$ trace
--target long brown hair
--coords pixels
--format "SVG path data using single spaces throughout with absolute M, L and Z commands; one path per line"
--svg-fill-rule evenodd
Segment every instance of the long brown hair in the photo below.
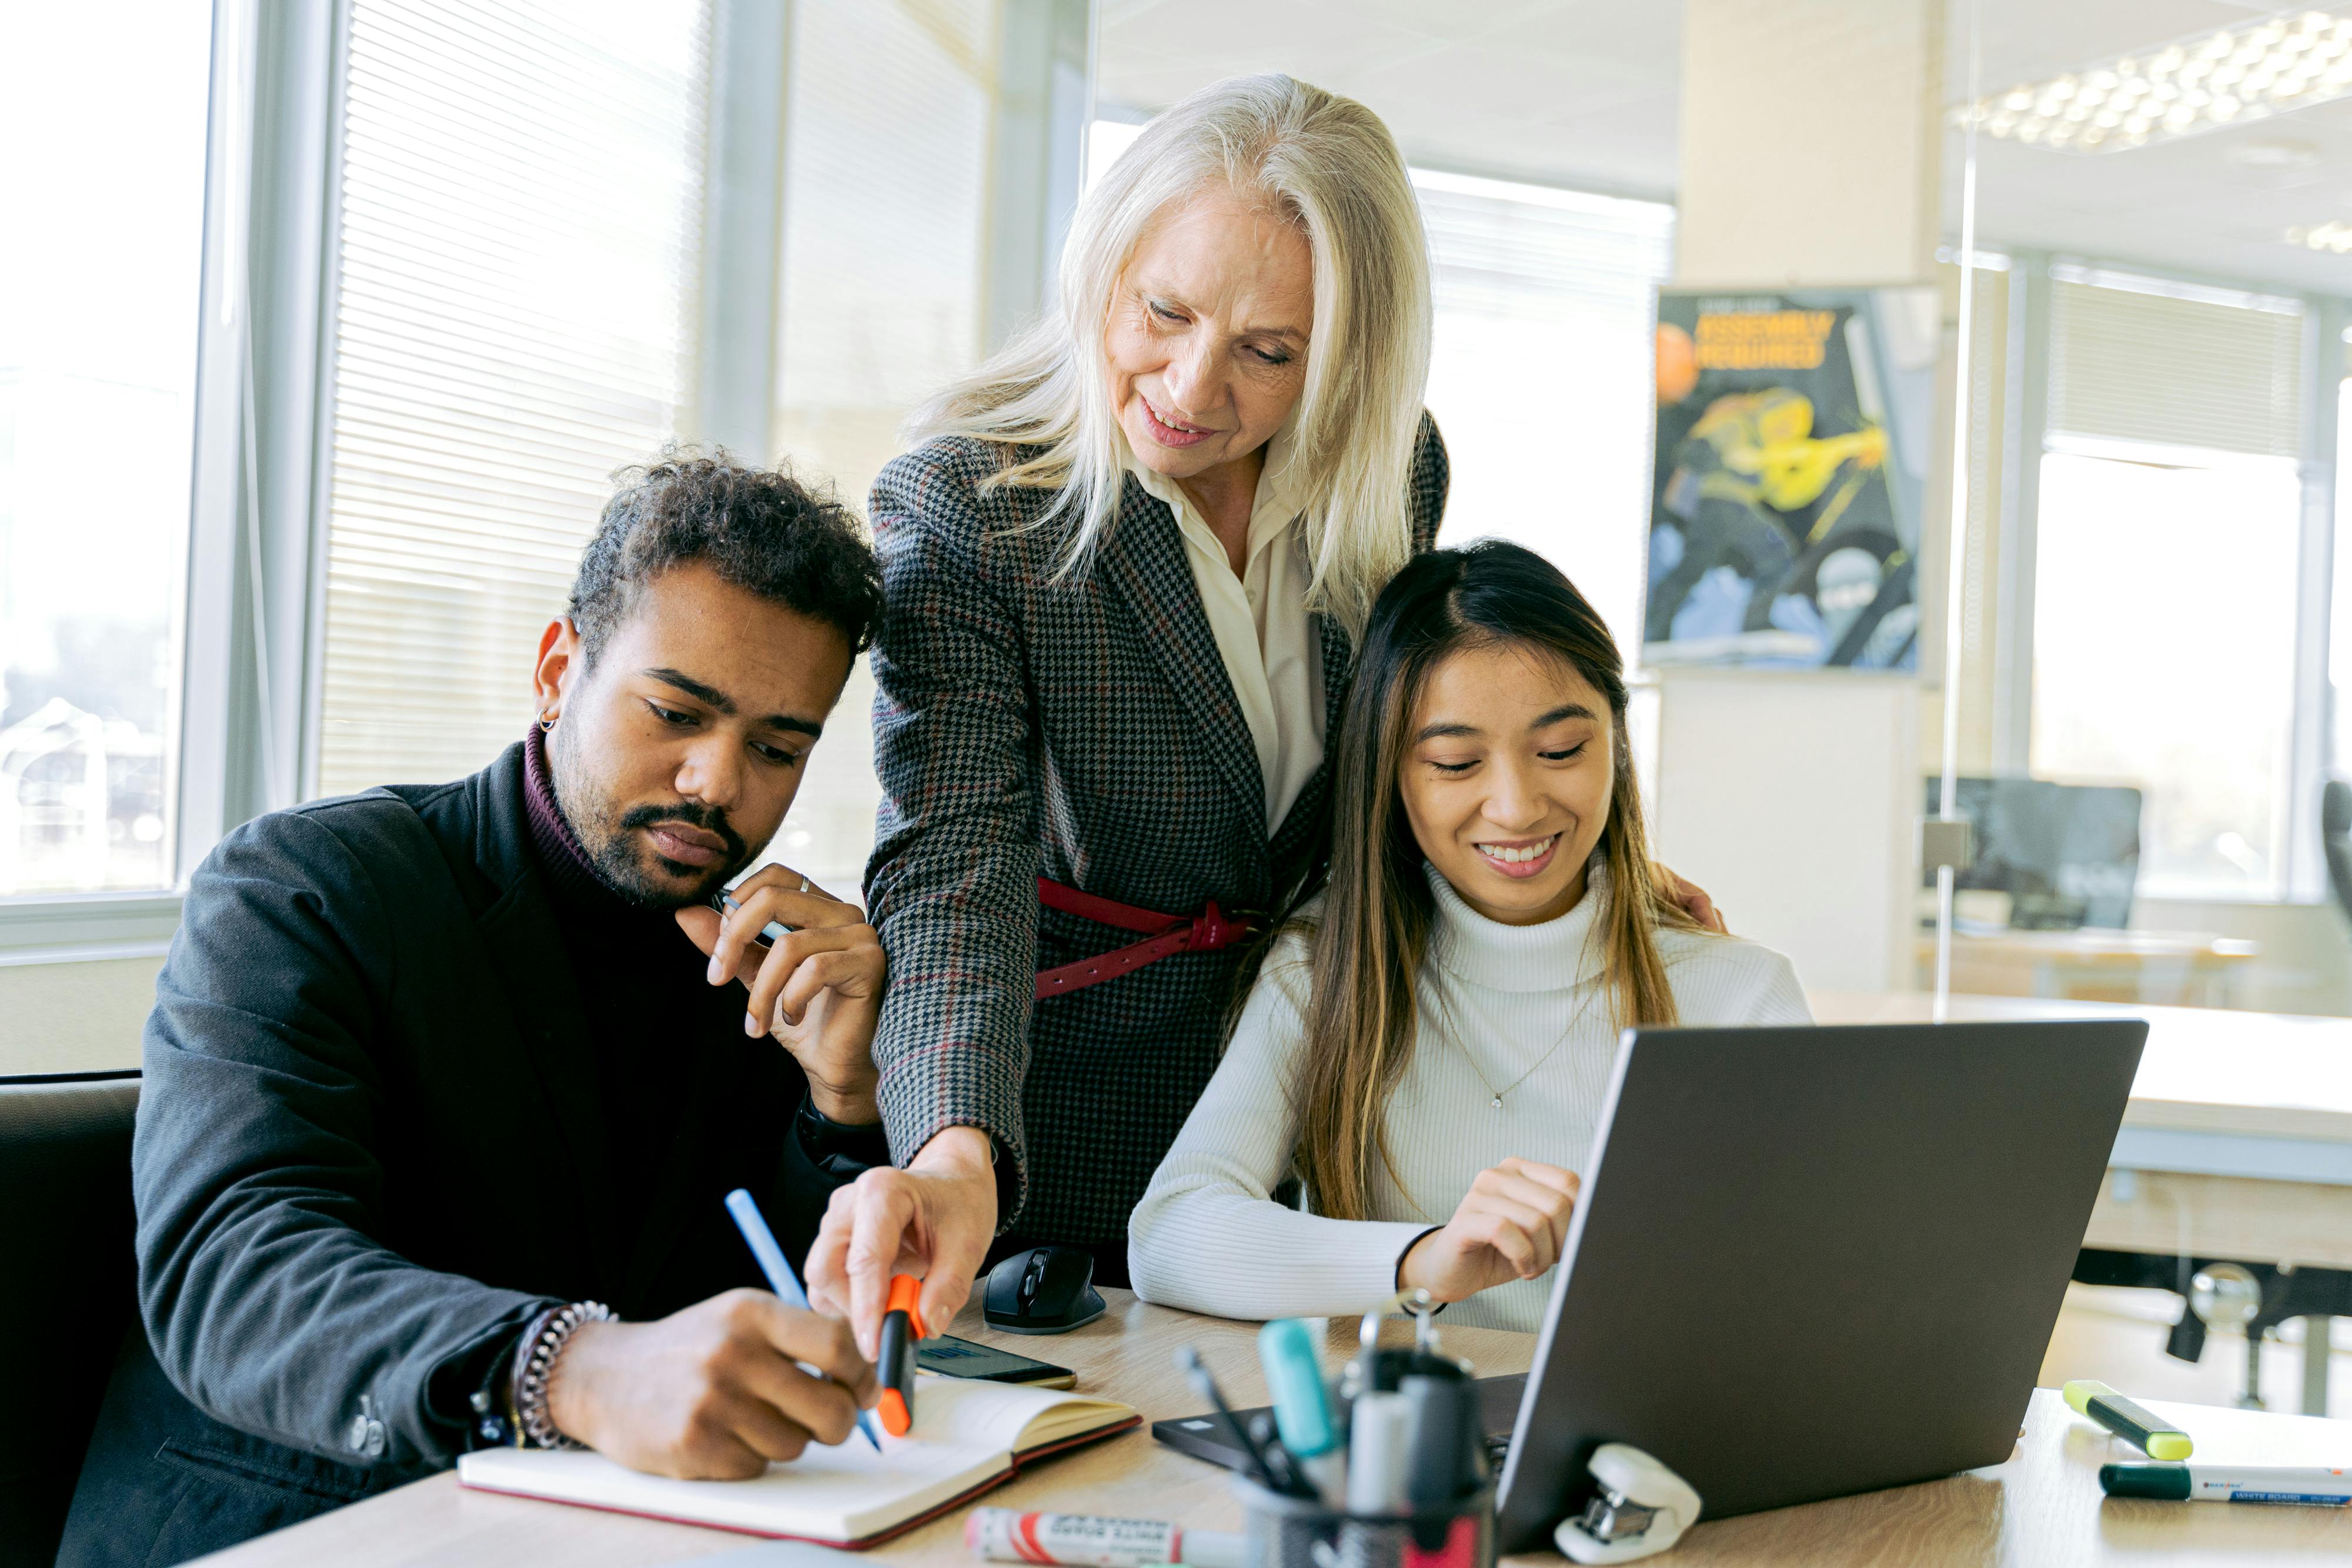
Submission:
M 1604 622 L 1564 575 L 1538 554 L 1508 542 L 1487 540 L 1416 557 L 1381 591 L 1370 615 L 1334 756 L 1332 841 L 1323 909 L 1309 927 L 1311 993 L 1305 1017 L 1307 1048 L 1295 1092 L 1300 1118 L 1299 1172 L 1317 1213 L 1339 1218 L 1365 1218 L 1374 1159 L 1391 1169 L 1383 1128 L 1385 1108 L 1409 1061 L 1416 1034 L 1415 988 L 1429 946 L 1437 907 L 1397 787 L 1412 716 L 1430 674 L 1446 656 L 1466 648 L 1506 643 L 1526 646 L 1572 667 L 1608 701 L 1612 723 L 1612 807 L 1599 843 L 1607 866 L 1606 905 L 1597 927 L 1616 1025 L 1675 1023 L 1677 1010 L 1654 935 L 1658 925 L 1698 928 L 1670 895 L 1651 859 L 1626 730 L 1627 696 L 1622 658 Z

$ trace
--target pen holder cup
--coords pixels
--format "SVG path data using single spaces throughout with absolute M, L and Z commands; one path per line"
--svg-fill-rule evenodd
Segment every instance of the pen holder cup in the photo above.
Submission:
M 1463 1496 L 1443 1512 L 1389 1516 L 1355 1515 L 1327 1508 L 1318 1501 L 1276 1493 L 1243 1478 L 1233 1482 L 1246 1512 L 1244 1568 L 1492 1568 L 1495 1561 L 1494 1491 L 1490 1486 Z

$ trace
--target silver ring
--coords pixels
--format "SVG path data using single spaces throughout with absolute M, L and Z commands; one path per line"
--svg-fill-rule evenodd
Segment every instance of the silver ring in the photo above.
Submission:
M 811 891 L 811 884 L 804 873 L 801 878 L 800 884 L 798 891 L 804 894 Z

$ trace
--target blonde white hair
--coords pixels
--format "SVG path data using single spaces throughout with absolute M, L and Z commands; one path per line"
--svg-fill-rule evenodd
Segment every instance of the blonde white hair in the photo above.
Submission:
M 1425 236 L 1406 168 L 1387 126 L 1365 106 L 1281 74 L 1231 78 L 1198 91 L 1154 119 L 1078 204 L 1060 261 L 1058 307 L 918 412 L 909 426 L 914 441 L 952 434 L 1042 449 L 1006 463 L 991 484 L 1060 490 L 1041 521 L 1062 520 L 1070 528 L 1063 570 L 1080 570 L 1118 513 L 1128 448 L 1104 374 L 1106 324 L 1125 268 L 1155 220 L 1220 183 L 1297 224 L 1311 249 L 1314 307 L 1303 392 L 1290 420 L 1292 461 L 1304 466 L 1303 527 L 1312 573 L 1307 602 L 1358 629 L 1379 590 L 1411 554 L 1408 485 L 1430 359 L 1431 288 Z

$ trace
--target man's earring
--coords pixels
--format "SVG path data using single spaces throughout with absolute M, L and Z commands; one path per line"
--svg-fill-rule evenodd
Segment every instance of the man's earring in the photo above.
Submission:
M 556 722 L 556 716 L 542 711 L 537 717 L 538 727 L 542 734 L 551 733 Z

